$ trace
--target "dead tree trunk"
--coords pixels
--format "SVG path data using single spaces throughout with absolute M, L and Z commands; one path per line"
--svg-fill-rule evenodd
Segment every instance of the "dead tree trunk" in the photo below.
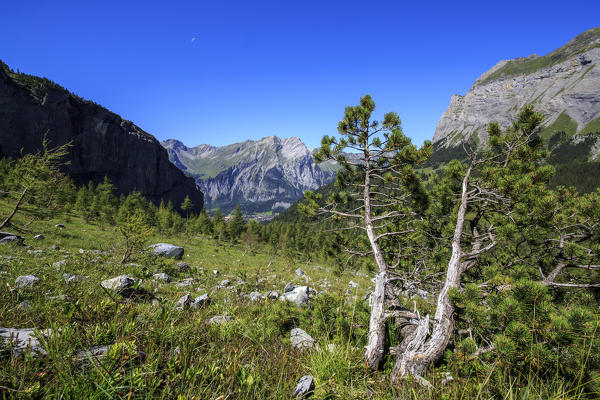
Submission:
M 430 385 L 423 376 L 429 366 L 441 357 L 451 337 L 454 325 L 454 308 L 449 295 L 451 289 L 458 286 L 462 272 L 462 261 L 463 253 L 461 243 L 469 196 L 468 189 L 472 166 L 470 166 L 465 175 L 462 184 L 461 198 L 452 243 L 452 254 L 448 266 L 444 285 L 438 297 L 431 336 L 429 335 L 430 325 L 430 319 L 429 315 L 418 320 L 414 334 L 406 338 L 407 342 L 400 345 L 405 350 L 397 355 L 397 360 L 393 372 L 392 378 L 395 382 L 402 378 L 412 375 L 416 379 L 423 384 Z
M 10 224 L 11 219 L 12 219 L 19 209 L 20 206 L 23 201 L 26 194 L 27 194 L 28 188 L 29 187 L 25 187 L 23 191 L 17 201 L 12 211 L 5 219 L 0 225 L 0 230 L 9 224 Z

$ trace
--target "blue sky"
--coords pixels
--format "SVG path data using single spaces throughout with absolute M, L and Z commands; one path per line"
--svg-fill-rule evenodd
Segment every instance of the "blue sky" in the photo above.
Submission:
M 324 134 L 333 134 L 345 106 L 356 104 L 361 96 L 369 92 L 376 102 L 378 116 L 393 109 L 402 117 L 404 132 L 418 144 L 432 137 L 437 123 L 454 93 L 465 94 L 476 78 L 500 60 L 550 52 L 583 31 L 600 25 L 600 1 L 407 2 L 401 1 L 156 1 L 24 1 L 3 3 L 0 18 L 0 59 L 23 72 L 47 77 L 83 97 L 95 101 L 135 123 L 161 140 L 174 137 L 191 146 L 206 143 L 220 145 L 272 135 L 299 137 L 313 148 Z

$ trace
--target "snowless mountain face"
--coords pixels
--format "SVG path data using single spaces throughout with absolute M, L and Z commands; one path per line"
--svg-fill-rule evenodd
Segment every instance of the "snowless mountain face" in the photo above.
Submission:
M 220 147 L 201 145 L 191 148 L 176 140 L 170 139 L 161 143 L 168 151 L 170 160 L 187 174 L 194 177 L 205 194 L 205 204 L 208 209 L 220 208 L 222 212 L 229 213 L 238 203 L 246 213 L 257 213 L 273 211 L 278 212 L 288 207 L 302 196 L 304 191 L 316 189 L 330 182 L 334 179 L 336 169 L 334 165 L 326 164 L 317 165 L 312 158 L 312 153 L 299 138 L 294 137 L 282 139 L 275 136 L 270 136 L 257 141 L 247 141 Z
M 558 132 L 565 132 L 570 139 L 576 142 L 588 134 L 600 131 L 600 28 L 594 28 L 579 35 L 564 46 L 542 57 L 534 55 L 528 57 L 501 61 L 477 80 L 466 95 L 454 95 L 447 110 L 442 116 L 437 126 L 433 140 L 436 149 L 455 148 L 466 142 L 477 144 L 487 143 L 487 124 L 496 119 L 503 128 L 509 126 L 516 116 L 518 110 L 526 104 L 533 103 L 537 111 L 546 114 L 545 129 L 546 140 Z M 595 158 L 598 154 L 590 154 L 590 158 Z

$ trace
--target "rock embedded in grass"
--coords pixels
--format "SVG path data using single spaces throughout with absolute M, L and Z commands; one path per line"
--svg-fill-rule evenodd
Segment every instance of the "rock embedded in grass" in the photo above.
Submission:
M 208 294 L 205 294 L 197 297 L 191 302 L 190 307 L 195 309 L 205 307 L 209 305 L 210 305 L 211 301 L 210 296 L 209 298 Z
M 275 291 L 276 290 L 272 290 L 267 292 L 266 297 L 269 299 L 275 300 L 279 298 L 279 292 Z
M 65 225 L 63 224 L 57 224 L 56 223 L 55 228 L 62 229 L 66 228 L 65 227 Z
M 66 273 L 64 273 L 63 276 L 65 283 L 70 284 L 79 282 L 83 282 L 90 278 L 88 276 L 74 275 Z
M 178 267 L 178 271 L 181 272 L 189 272 L 191 269 L 188 263 L 184 262 L 180 262 L 175 265 Z
M 108 290 L 115 291 L 119 293 L 131 288 L 135 285 L 138 280 L 134 278 L 127 275 L 121 275 L 114 278 L 105 280 L 100 283 L 102 287 Z
M 310 375 L 303 375 L 298 382 L 293 395 L 296 398 L 306 398 L 312 395 L 315 387 L 314 382 L 314 378 Z
M 222 316 L 214 316 L 210 318 L 207 322 L 209 324 L 222 324 L 235 321 L 234 320 L 234 317 L 226 315 Z
M 32 238 L 35 240 L 40 240 L 44 239 L 44 236 L 41 234 L 37 234 L 39 235 L 36 235 Z
M 192 298 L 190 294 L 187 294 L 183 296 L 176 302 L 175 307 L 181 309 L 183 309 L 189 307 L 192 301 Z
M 293 291 L 295 287 L 294 286 L 291 282 L 289 283 L 287 283 L 284 288 L 284 293 L 287 293 Z
M 52 263 L 53 267 L 57 268 L 62 266 L 66 264 L 67 262 L 67 260 L 65 259 Z
M 48 337 L 51 333 L 50 329 L 38 331 L 36 334 L 36 329 L 32 328 L 26 328 L 22 329 L 16 328 L 0 328 L 0 340 L 4 341 L 6 347 L 11 349 L 15 355 L 19 355 L 27 351 L 31 351 L 35 353 L 46 354 L 46 352 L 42 346 L 39 339 L 37 337 L 37 333 L 46 337 Z
M 284 293 L 280 298 L 283 302 L 284 300 L 289 301 L 295 302 L 297 306 L 300 306 L 309 303 L 310 296 L 313 291 L 307 286 L 301 286 L 295 288 L 291 291 Z
M 37 284 L 37 283 L 40 279 L 37 277 L 33 275 L 26 275 L 24 276 L 20 276 L 16 278 L 15 283 L 15 288 L 18 289 L 32 287 Z
M 312 348 L 315 346 L 315 340 L 307 333 L 303 330 L 299 328 L 293 328 L 290 334 L 290 338 L 292 343 L 292 347 L 301 350 Z
M 165 273 L 157 273 L 153 275 L 154 280 L 159 281 L 165 282 L 166 283 L 170 281 L 170 276 Z
M 177 287 L 185 287 L 192 286 L 194 282 L 194 279 L 192 278 L 186 278 L 176 284 Z
M 301 268 L 297 268 L 295 271 L 295 274 L 300 277 L 305 276 L 305 270 L 304 272 Z
M 169 258 L 181 259 L 184 253 L 184 249 L 185 248 L 166 243 L 159 243 L 151 245 L 147 249 L 152 250 L 153 254 L 163 256 Z
M 262 300 L 265 298 L 261 293 L 257 292 L 251 292 L 249 295 L 245 296 L 245 297 L 254 302 Z

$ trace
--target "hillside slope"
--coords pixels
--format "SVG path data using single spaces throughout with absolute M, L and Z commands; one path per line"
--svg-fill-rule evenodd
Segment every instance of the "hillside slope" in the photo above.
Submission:
M 18 158 L 22 153 L 32 153 L 40 151 L 45 134 L 53 147 L 72 142 L 72 147 L 65 168 L 76 184 L 85 184 L 91 180 L 98 184 L 106 175 L 117 188 L 118 194 L 126 194 L 132 191 L 138 191 L 155 203 L 172 201 L 176 208 L 182 203 L 186 195 L 191 198 L 196 212 L 203 208 L 203 195 L 193 179 L 187 177 L 169 161 L 168 155 L 157 140 L 134 124 L 92 102 L 84 100 L 47 79 L 14 72 L 0 61 L 0 157 Z

